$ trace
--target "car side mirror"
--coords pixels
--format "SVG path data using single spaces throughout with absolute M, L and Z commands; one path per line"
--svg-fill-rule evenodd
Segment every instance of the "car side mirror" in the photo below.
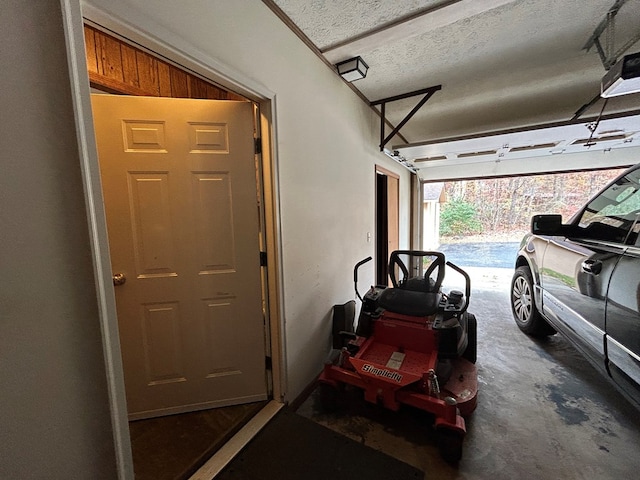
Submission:
M 531 233 L 538 235 L 543 235 L 556 236 L 566 234 L 566 229 L 562 222 L 562 216 L 558 214 L 546 214 L 542 215 L 533 215 L 531 222 Z

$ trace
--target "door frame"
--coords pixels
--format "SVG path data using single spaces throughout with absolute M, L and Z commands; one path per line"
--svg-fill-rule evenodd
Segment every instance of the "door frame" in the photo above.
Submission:
M 87 4 L 80 5 L 80 0 L 61 0 L 71 88 L 90 235 L 107 379 L 116 458 L 119 479 L 133 478 L 133 465 L 129 433 L 123 371 L 119 340 L 114 290 L 111 275 L 111 265 L 96 143 L 92 115 L 89 83 L 84 44 L 84 21 L 107 30 L 169 60 L 253 101 L 259 106 L 259 124 L 262 140 L 261 168 L 265 240 L 267 256 L 266 286 L 267 294 L 267 330 L 270 334 L 266 347 L 272 358 L 272 387 L 274 400 L 283 403 L 287 392 L 286 356 L 282 310 L 283 303 L 281 233 L 276 132 L 276 95 L 258 82 L 204 54 L 162 27 L 147 20 L 138 18 L 135 26 Z M 159 39 L 170 39 L 171 44 Z
M 395 233 L 395 240 L 394 245 L 399 246 L 399 219 L 400 211 L 399 207 L 400 191 L 400 176 L 393 172 L 378 165 L 375 165 L 374 185 L 375 199 L 375 244 L 374 248 L 375 252 L 375 274 L 376 284 L 388 284 L 388 261 L 390 253 L 388 246 L 389 242 L 390 224 L 389 220 L 394 217 L 395 223 L 392 228 Z M 395 190 L 394 210 L 392 213 L 389 209 L 390 200 L 388 195 L 390 191 L 388 181 L 390 178 L 397 182 L 397 187 Z M 379 176 L 386 179 L 384 186 L 385 190 L 381 192 Z M 385 253 L 386 260 L 382 262 L 380 256 Z M 384 203 L 383 208 L 378 207 L 380 203 Z M 381 242 L 384 242 L 384 248 L 381 248 Z

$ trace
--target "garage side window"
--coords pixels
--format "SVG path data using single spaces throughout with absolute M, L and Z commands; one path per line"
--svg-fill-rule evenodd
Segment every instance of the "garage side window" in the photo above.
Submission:
M 640 211 L 640 169 L 635 169 L 619 179 L 607 188 L 590 202 L 580 216 L 578 224 L 583 230 L 585 238 L 621 243 L 634 244 L 638 236 L 640 225 L 639 219 Z

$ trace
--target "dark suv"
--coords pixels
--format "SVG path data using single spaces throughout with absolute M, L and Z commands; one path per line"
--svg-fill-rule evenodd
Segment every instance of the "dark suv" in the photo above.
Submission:
M 605 375 L 610 378 L 631 401 L 640 407 L 640 235 L 640 164 L 627 170 L 607 186 L 564 225 L 560 215 L 537 215 L 532 218 L 531 231 L 522 241 L 511 286 L 511 306 L 516 323 L 524 333 L 534 336 L 545 336 L 559 332 L 571 342 Z

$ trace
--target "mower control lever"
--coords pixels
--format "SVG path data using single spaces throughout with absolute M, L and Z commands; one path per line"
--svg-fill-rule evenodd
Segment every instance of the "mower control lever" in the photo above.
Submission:
M 358 291 L 357 285 L 358 279 L 358 271 L 359 267 L 368 262 L 372 260 L 372 259 L 371 255 L 356 264 L 354 267 L 354 280 L 355 292 L 357 296 L 360 300 L 362 303 L 363 299 L 361 296 Z
M 465 279 L 465 303 L 463 308 L 461 308 L 460 313 L 464 313 L 467 309 L 469 304 L 469 300 L 471 292 L 470 285 L 470 278 L 468 274 L 463 270 L 454 264 L 447 260 L 446 265 L 452 268 L 462 275 Z

